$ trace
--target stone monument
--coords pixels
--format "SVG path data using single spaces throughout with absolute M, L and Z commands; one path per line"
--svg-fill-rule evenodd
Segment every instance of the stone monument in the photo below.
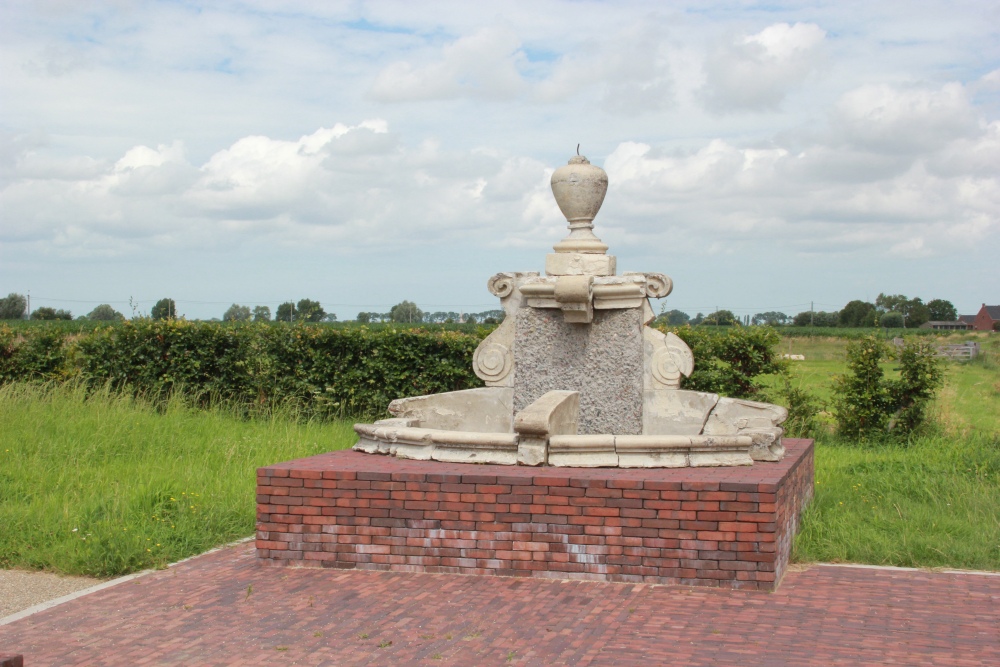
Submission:
M 681 377 L 690 375 L 696 359 L 680 337 L 647 326 L 655 317 L 648 300 L 671 294 L 672 280 L 662 273 L 627 272 L 616 275 L 616 259 L 592 229 L 608 188 L 607 172 L 577 154 L 552 174 L 551 185 L 556 202 L 568 221 L 569 233 L 545 259 L 545 276 L 535 272 L 504 272 L 488 280 L 488 290 L 500 299 L 506 316 L 502 324 L 479 345 L 473 357 L 474 370 L 487 387 L 394 400 L 388 408 L 392 418 L 354 426 L 359 438 L 354 450 L 418 460 L 539 466 L 650 468 L 752 465 L 756 461 L 780 461 L 784 454 L 781 425 L 788 411 L 781 406 L 680 389 Z

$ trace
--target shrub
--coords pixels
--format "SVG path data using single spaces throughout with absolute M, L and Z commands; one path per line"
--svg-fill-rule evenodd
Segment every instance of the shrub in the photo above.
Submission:
M 0 382 L 4 383 L 21 380 L 46 380 L 57 379 L 64 376 L 69 372 L 67 351 L 65 343 L 65 332 L 59 329 L 39 328 L 24 329 L 17 331 L 6 325 L 0 325 Z
M 917 430 L 925 421 L 927 405 L 933 400 L 936 391 L 943 382 L 943 374 L 940 361 L 936 356 L 936 347 L 925 339 L 908 342 L 899 352 L 900 372 L 900 379 L 890 384 L 890 392 L 893 397 L 895 410 L 889 421 L 887 427 L 890 432 L 897 431 L 905 435 Z
M 823 433 L 823 426 L 819 416 L 822 406 L 816 397 L 806 390 L 798 386 L 793 386 L 787 374 L 782 376 L 780 385 L 774 390 L 772 402 L 785 406 L 788 410 L 789 417 L 782 425 L 785 435 L 789 437 L 817 438 Z
M 885 379 L 881 362 L 893 358 L 893 352 L 885 342 L 875 336 L 868 336 L 847 345 L 848 373 L 836 378 L 833 385 L 835 413 L 839 435 L 862 440 L 907 436 L 923 424 L 926 417 L 926 408 L 943 378 L 933 345 L 919 340 L 906 343 L 899 352 L 900 376 L 898 380 Z
M 763 375 L 783 373 L 787 366 L 780 358 L 776 350 L 781 336 L 771 327 L 733 327 L 722 333 L 717 333 L 708 328 L 696 328 L 687 326 L 671 330 L 685 341 L 692 350 L 695 358 L 694 373 L 682 381 L 682 388 L 692 390 L 709 392 L 737 398 L 756 398 L 762 388 L 758 378 Z

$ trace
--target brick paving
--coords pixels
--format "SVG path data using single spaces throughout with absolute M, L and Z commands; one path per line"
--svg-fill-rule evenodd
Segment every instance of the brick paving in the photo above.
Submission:
M 23 654 L 27 666 L 70 665 L 463 665 L 825 665 L 1000 665 L 1000 576 L 821 566 L 787 573 L 777 593 L 641 584 L 353 570 L 260 567 L 252 544 L 240 544 L 84 596 L 0 628 L 0 654 Z

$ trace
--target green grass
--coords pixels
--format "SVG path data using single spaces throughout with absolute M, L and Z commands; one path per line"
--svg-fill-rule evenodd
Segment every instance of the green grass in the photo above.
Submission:
M 821 440 L 816 447 L 816 496 L 803 517 L 803 527 L 795 542 L 794 561 L 846 562 L 915 567 L 945 567 L 991 570 L 1000 569 L 1000 434 L 977 434 L 961 440 L 946 436 L 923 437 L 910 444 L 863 447 Z
M 927 433 L 904 443 L 864 446 L 842 441 L 829 432 L 819 436 L 816 446 L 816 483 L 814 500 L 803 517 L 803 527 L 795 542 L 794 559 L 800 562 L 847 562 L 916 567 L 945 567 L 1000 570 L 1000 339 L 996 336 L 979 338 L 984 353 L 973 363 L 946 363 L 945 382 L 931 410 L 934 420 Z M 781 352 L 806 355 L 806 361 L 791 362 L 793 381 L 829 404 L 833 377 L 845 371 L 846 340 L 828 337 L 784 339 Z M 884 365 L 888 375 L 894 372 L 892 362 Z M 823 421 L 832 426 L 833 419 L 828 413 Z
M 320 423 L 300 422 L 289 414 L 245 421 L 225 412 L 194 410 L 175 398 L 158 409 L 148 402 L 102 392 L 87 398 L 79 387 L 12 384 L 0 388 L 0 567 L 22 567 L 93 576 L 112 576 L 167 564 L 253 533 L 255 520 L 255 469 L 260 466 L 346 447 L 354 442 L 348 422 Z

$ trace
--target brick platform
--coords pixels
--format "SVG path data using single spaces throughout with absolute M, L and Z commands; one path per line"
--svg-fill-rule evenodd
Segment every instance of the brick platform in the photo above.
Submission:
M 799 516 L 813 492 L 813 442 L 808 440 L 784 440 L 788 452 L 782 462 L 734 468 L 635 469 L 540 468 L 422 462 L 344 450 L 258 469 L 258 561 L 269 564 L 444 573 L 478 574 L 713 586 L 774 591 L 784 574 Z

